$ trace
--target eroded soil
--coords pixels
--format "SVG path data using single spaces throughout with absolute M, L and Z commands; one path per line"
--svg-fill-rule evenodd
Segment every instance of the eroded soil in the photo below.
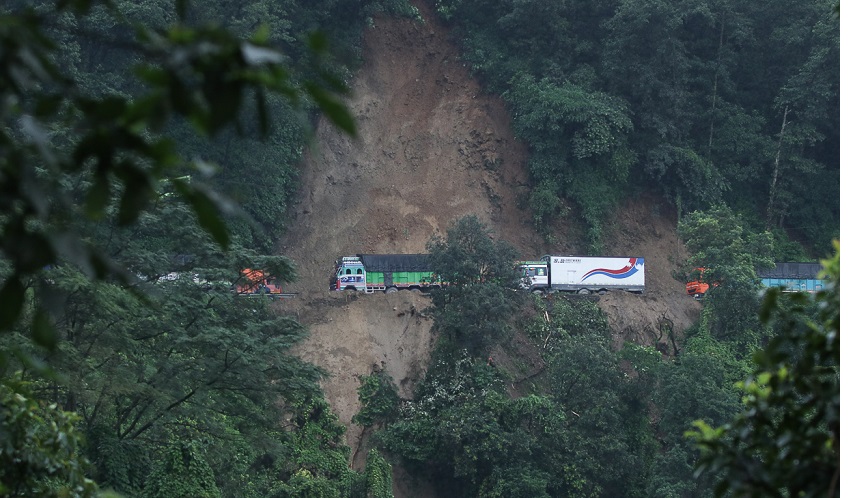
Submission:
M 347 442 L 354 450 L 352 465 L 359 469 L 364 459 L 361 428 L 351 424 L 351 417 L 360 409 L 357 397 L 358 377 L 378 368 L 387 370 L 399 386 L 402 397 L 412 397 L 412 387 L 425 370 L 434 340 L 429 321 L 419 313 L 429 304 L 426 296 L 403 292 L 392 295 L 356 295 L 327 292 L 335 258 L 360 253 L 422 253 L 433 234 L 443 234 L 454 219 L 473 213 L 493 228 L 495 236 L 513 244 L 526 259 L 546 254 L 578 254 L 581 248 L 569 239 L 567 218 L 554 246 L 547 246 L 533 228 L 526 202 L 529 189 L 525 168 L 528 151 L 512 134 L 509 115 L 501 99 L 485 94 L 460 59 L 458 49 L 447 29 L 439 24 L 427 6 L 418 3 L 424 21 L 378 18 L 364 36 L 364 64 L 352 82 L 350 106 L 358 120 L 358 138 L 345 137 L 326 122 L 320 123 L 313 148 L 308 151 L 301 174 L 302 189 L 289 232 L 281 242 L 279 251 L 295 260 L 301 280 L 292 288 L 300 297 L 277 304 L 283 312 L 294 313 L 311 331 L 311 337 L 297 349 L 302 357 L 324 368 L 330 376 L 321 383 L 331 405 L 347 428 Z M 598 304 L 608 313 L 617 346 L 628 340 L 669 349 L 668 332 L 680 333 L 697 319 L 699 305 L 684 295 L 681 284 L 672 278 L 672 270 L 686 255 L 675 234 L 675 214 L 648 196 L 625 205 L 611 228 L 610 255 L 644 256 L 646 260 L 647 294 L 639 296 L 615 292 L 601 297 Z M 396 496 L 427 496 L 428 490 L 411 491 L 409 480 L 396 482 Z

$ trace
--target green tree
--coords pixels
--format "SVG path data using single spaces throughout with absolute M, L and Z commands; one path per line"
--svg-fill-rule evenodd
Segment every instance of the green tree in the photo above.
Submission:
M 811 239 L 819 243 L 822 252 L 837 232 L 811 230 L 807 227 L 834 226 L 838 215 L 836 209 L 826 205 L 814 210 L 798 200 L 811 198 L 800 186 L 816 186 L 823 195 L 827 191 L 836 194 L 835 184 L 839 171 L 829 163 L 837 162 L 826 141 L 833 140 L 838 123 L 838 117 L 833 109 L 838 105 L 839 79 L 835 70 L 838 66 L 839 24 L 831 9 L 834 2 L 820 1 L 801 13 L 807 20 L 804 25 L 813 27 L 799 33 L 796 26 L 787 26 L 781 35 L 795 37 L 798 41 L 793 51 L 798 53 L 797 60 L 775 99 L 775 113 L 781 116 L 777 147 L 772 158 L 769 179 L 769 197 L 766 214 L 768 221 L 780 227 L 789 221 L 791 226 L 805 227 Z M 827 154 L 812 155 L 809 151 L 821 151 Z
M 503 241 L 493 241 L 491 229 L 485 226 L 474 216 L 466 216 L 454 223 L 447 231 L 446 238 L 436 236 L 428 242 L 429 259 L 434 272 L 451 284 L 433 292 L 434 325 L 449 341 L 463 348 L 468 348 L 475 354 L 482 354 L 491 346 L 507 337 L 510 329 L 509 320 L 517 306 L 516 293 L 512 291 L 518 284 L 519 275 L 515 268 L 516 250 Z
M 371 449 L 368 454 L 365 471 L 366 479 L 366 498 L 393 498 L 392 489 L 392 467 L 380 454 L 376 449 Z
M 590 228 L 590 242 L 596 249 L 600 247 L 600 226 L 607 218 L 609 208 L 619 199 L 618 191 L 628 180 L 633 157 L 626 140 L 627 134 L 633 128 L 625 101 L 598 91 L 590 91 L 570 81 L 557 82 L 546 79 L 537 81 L 529 75 L 519 74 L 511 83 L 511 88 L 504 95 L 515 113 L 515 125 L 518 136 L 528 142 L 534 153 L 529 164 L 532 175 L 540 187 L 531 195 L 538 228 L 543 229 L 553 221 L 552 215 L 557 213 L 556 203 L 543 195 L 549 190 L 554 190 L 559 196 L 572 198 L 577 201 L 582 216 Z
M 761 315 L 763 320 L 774 322 L 779 332 L 754 358 L 757 370 L 739 385 L 744 389 L 744 410 L 731 421 L 713 428 L 711 424 L 702 420 L 695 422 L 696 429 L 689 433 L 703 451 L 698 472 L 719 473 L 721 479 L 716 488 L 716 495 L 788 497 L 815 496 L 837 496 L 839 485 L 839 288 L 839 245 L 835 243 L 837 254 L 823 264 L 830 281 L 827 289 L 817 293 L 812 299 L 807 293 L 796 293 L 788 297 L 789 306 L 780 306 L 781 294 L 772 288 L 765 299 Z M 809 315 L 811 304 L 816 304 L 814 318 Z
M 410 468 L 435 476 L 435 485 L 441 494 L 448 496 L 479 496 L 534 497 L 563 496 L 559 491 L 567 488 L 562 471 L 568 461 L 561 450 L 565 443 L 562 428 L 567 416 L 548 398 L 534 395 L 511 400 L 504 392 L 504 385 L 496 369 L 482 360 L 476 360 L 467 355 L 457 355 L 442 345 L 434 354 L 435 358 L 413 401 L 404 405 L 399 420 L 388 425 L 378 437 L 388 450 L 402 458 Z
M 224 495 L 265 496 L 280 487 L 280 478 L 298 470 L 286 468 L 287 454 L 308 440 L 289 438 L 280 426 L 281 417 L 311 409 L 300 399 L 319 395 L 318 370 L 287 353 L 307 331 L 294 320 L 272 314 L 268 300 L 235 295 L 230 287 L 245 267 L 261 268 L 285 281 L 292 276 L 291 263 L 284 258 L 259 256 L 241 248 L 223 254 L 193 221 L 191 212 L 181 203 L 165 200 L 158 208 L 145 213 L 131 230 L 103 224 L 89 224 L 85 231 L 120 263 L 137 275 L 135 285 L 129 287 L 118 282 L 92 282 L 73 266 L 63 265 L 45 271 L 41 283 L 43 294 L 51 297 L 60 341 L 54 351 L 30 350 L 30 357 L 48 363 L 64 380 L 48 383 L 38 394 L 80 414 L 80 426 L 90 443 L 86 448 L 98 483 L 135 496 L 147 488 L 153 463 L 167 441 L 202 441 L 218 487 Z M 4 334 L 4 338 L 26 345 L 24 324 L 20 334 Z M 332 475 L 330 485 L 339 486 L 340 473 Z M 321 452 L 343 451 L 328 444 Z M 193 254 L 179 254 L 188 247 Z
M 698 453 L 684 436 L 693 419 L 700 418 L 719 425 L 730 420 L 741 407 L 739 390 L 734 387 L 735 380 L 751 372 L 748 363 L 738 359 L 733 347 L 707 334 L 697 333 L 682 344 L 682 354 L 651 366 L 651 373 L 656 384 L 649 394 L 654 411 L 657 415 L 656 436 L 661 448 L 653 455 L 647 484 L 651 496 L 672 496 L 709 497 L 717 477 L 711 475 L 693 476 L 698 460 Z
M 367 6 L 336 0 L 294 12 L 265 3 L 235 2 L 193 6 L 186 2 L 79 2 L 12 2 L 0 9 L 0 99 L 5 103 L 0 111 L 0 187 L 4 191 L 0 227 L 1 240 L 0 373 L 4 390 L 11 371 L 20 368 L 35 376 L 46 373 L 34 395 L 79 414 L 78 430 L 86 435 L 92 473 L 103 484 L 133 495 L 151 494 L 267 496 L 297 489 L 300 461 L 335 496 L 351 493 L 352 483 L 364 477 L 347 468 L 347 449 L 341 443 L 341 425 L 318 400 L 318 370 L 285 353 L 306 331 L 291 319 L 274 316 L 265 302 L 237 297 L 229 289 L 244 267 L 258 268 L 285 281 L 294 277 L 292 263 L 281 257 L 264 257 L 240 245 L 252 242 L 243 229 L 233 238 L 232 218 L 240 210 L 212 190 L 242 194 L 227 182 L 235 171 L 210 179 L 218 160 L 240 167 L 250 143 L 241 134 L 270 135 L 276 147 L 258 166 L 294 160 L 312 111 L 321 111 L 350 134 L 354 122 L 339 100 L 346 91 L 323 36 L 305 36 L 344 6 L 349 16 L 333 24 L 357 32 Z M 84 462 L 34 440 L 31 448 L 11 447 L 8 451 L 56 450 L 40 457 L 55 473 L 43 481 L 34 467 L 30 476 L 4 473 L 2 483 L 7 489 L 61 489 L 76 477 L 60 467 Z M 268 229 L 281 229 L 270 221 L 280 214 L 293 179 L 282 173 L 260 202 L 246 203 L 245 210 Z M 32 428 L 32 435 L 79 444 L 51 407 L 44 420 L 56 419 L 58 425 Z M 217 23 L 216 14 L 225 4 L 245 13 L 231 32 Z M 41 418 L 40 405 L 27 402 L 25 414 Z M 297 421 L 290 432 L 281 428 L 281 418 Z M 276 190 L 283 201 L 267 206 Z M 298 17 L 291 27 L 281 18 Z M 397 2 L 370 2 L 371 8 Z M 279 16 L 263 17 L 268 8 Z
M 771 268 L 774 264 L 771 259 L 772 237 L 769 232 L 756 233 L 744 227 L 743 219 L 726 206 L 718 206 L 706 211 L 694 211 L 679 222 L 679 232 L 692 257 L 687 262 L 689 268 L 706 268 L 702 280 L 716 285 L 707 293 L 701 319 L 703 328 L 720 338 L 738 343 L 738 357 L 748 357 L 753 348 L 762 347 L 761 342 L 766 331 L 757 318 L 759 299 L 758 295 L 760 284 L 756 276 L 756 268 Z
M 143 497 L 148 498 L 217 498 L 222 495 L 216 486 L 213 471 L 206 462 L 202 454 L 193 443 L 172 443 L 156 461 L 155 467 L 150 476 Z
M 791 227 L 816 244 L 816 252 L 825 254 L 837 228 L 839 148 L 837 90 L 839 78 L 837 25 L 833 0 L 748 2 L 737 0 L 674 2 L 557 0 L 531 3 L 508 0 L 439 0 L 437 9 L 458 31 L 464 46 L 464 57 L 492 93 L 507 98 L 519 136 L 532 147 L 529 162 L 534 186 L 530 201 L 538 228 L 544 231 L 572 200 L 586 226 L 590 251 L 600 251 L 607 215 L 618 202 L 641 188 L 662 194 L 685 212 L 725 201 L 736 210 L 772 218 L 778 226 Z M 605 150 L 594 145 L 614 143 L 613 153 L 585 154 Z
M 0 383 L 0 497 L 29 497 L 33 496 L 58 497 L 68 496 L 76 498 L 96 496 L 97 485 L 86 476 L 88 463 L 82 453 L 82 435 L 76 426 L 77 416 L 63 410 L 57 405 L 39 401 L 31 394 L 31 387 L 25 383 L 10 380 Z
M 397 417 L 400 404 L 398 390 L 390 376 L 383 371 L 379 371 L 366 376 L 360 376 L 361 385 L 358 389 L 358 395 L 362 408 L 353 418 L 353 422 L 366 427 L 391 421 Z
M 620 369 L 620 358 L 611 348 L 609 333 L 602 311 L 590 301 L 557 300 L 546 316 L 533 322 L 534 337 L 542 346 L 546 368 L 534 376 L 534 393 L 509 396 L 505 391 L 507 369 L 456 350 L 453 344 L 441 341 L 434 352 L 432 363 L 413 400 L 402 405 L 401 416 L 377 436 L 391 453 L 401 457 L 407 468 L 435 477 L 437 489 L 446 496 L 527 496 L 542 497 L 565 496 L 642 496 L 652 443 L 645 402 L 626 394 L 635 387 Z M 510 381 L 515 389 L 519 381 Z
M 564 443 L 559 450 L 569 462 L 568 485 L 575 489 L 570 493 L 575 496 L 630 496 L 644 487 L 643 481 L 653 446 L 650 437 L 647 413 L 647 399 L 641 397 L 636 391 L 647 387 L 639 385 L 639 379 L 630 379 L 624 375 L 620 366 L 621 358 L 613 349 L 606 317 L 596 304 L 590 301 L 566 299 L 555 299 L 548 313 L 550 321 L 544 342 L 544 356 L 547 367 L 542 380 L 551 397 L 566 415 L 562 427 Z
M 171 119 L 186 119 L 203 135 L 212 136 L 238 117 L 244 98 L 254 97 L 261 131 L 269 129 L 266 92 L 282 95 L 296 105 L 304 98 L 311 99 L 342 128 L 353 134 L 353 120 L 337 98 L 345 87 L 325 71 L 321 82 L 299 85 L 285 68 L 285 57 L 271 47 L 267 32 L 258 31 L 248 43 L 217 27 L 193 27 L 185 22 L 186 2 L 179 2 L 174 25 L 166 29 L 135 25 L 137 35 L 128 42 L 133 53 L 144 55 L 144 63 L 136 70 L 146 90 L 133 96 L 92 92 L 54 62 L 58 47 L 43 28 L 61 20 L 69 7 L 82 16 L 92 5 L 80 0 L 41 12 L 15 5 L 16 10 L 3 12 L 0 35 L 5 50 L 0 81 L 1 100 L 15 104 L 2 107 L 0 142 L 5 149 L 0 167 L 4 192 L 3 255 L 10 265 L 1 289 L 0 329 L 8 330 L 21 315 L 28 279 L 43 268 L 61 261 L 75 264 L 95 278 L 122 274 L 105 254 L 91 247 L 80 234 L 67 229 L 69 220 L 114 218 L 122 225 L 132 224 L 159 195 L 161 182 L 170 186 L 178 198 L 192 207 L 201 226 L 220 244 L 226 247 L 231 239 L 221 214 L 232 207 L 213 194 L 202 180 L 208 168 L 204 161 L 185 161 L 177 154 L 175 142 L 158 134 Z M 41 313 L 35 313 L 34 339 L 46 345 L 52 342 Z M 81 191 L 76 196 L 68 196 L 69 181 Z M 323 41 L 314 38 L 313 49 L 319 51 Z M 124 20 L 122 12 L 113 10 L 115 18 Z M 186 181 L 185 173 L 193 172 L 193 182 Z

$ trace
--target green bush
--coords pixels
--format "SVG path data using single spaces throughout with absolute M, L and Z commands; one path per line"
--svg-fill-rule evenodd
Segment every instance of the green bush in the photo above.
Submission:
M 398 415 L 400 403 L 397 389 L 391 377 L 383 371 L 379 371 L 366 376 L 359 376 L 361 385 L 358 389 L 358 395 L 362 408 L 353 418 L 353 422 L 362 426 L 366 427 L 391 421 Z

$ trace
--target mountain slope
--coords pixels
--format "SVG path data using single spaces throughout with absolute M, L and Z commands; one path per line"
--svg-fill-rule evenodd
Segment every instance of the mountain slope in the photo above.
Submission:
M 343 423 L 348 424 L 347 443 L 357 449 L 361 430 L 349 422 L 358 409 L 356 376 L 368 374 L 374 368 L 386 368 L 400 386 L 402 397 L 412 396 L 412 386 L 424 371 L 433 341 L 428 320 L 417 313 L 429 304 L 426 297 L 404 292 L 393 295 L 351 295 L 327 292 L 335 258 L 358 253 L 421 253 L 432 234 L 443 233 L 455 218 L 474 213 L 493 228 L 496 236 L 513 244 L 524 258 L 535 258 L 545 253 L 578 254 L 582 249 L 570 239 L 568 219 L 555 231 L 557 244 L 547 246 L 533 228 L 530 212 L 523 207 L 529 190 L 525 170 L 527 152 L 511 133 L 509 114 L 500 98 L 486 95 L 462 62 L 447 29 L 439 24 L 427 6 L 417 2 L 425 24 L 410 20 L 378 18 L 364 36 L 364 64 L 353 82 L 350 106 L 358 120 L 359 139 L 345 138 L 324 121 L 319 124 L 314 146 L 307 153 L 302 172 L 302 191 L 280 251 L 294 259 L 301 279 L 293 288 L 300 298 L 279 303 L 280 311 L 295 313 L 311 330 L 311 337 L 298 349 L 304 358 L 326 369 L 330 375 L 322 384 L 328 399 Z M 678 334 L 697 319 L 699 305 L 684 295 L 683 285 L 672 278 L 671 271 L 686 256 L 676 236 L 674 211 L 660 207 L 657 200 L 646 196 L 623 206 L 610 228 L 607 242 L 613 255 L 645 256 L 648 293 L 642 297 L 614 292 L 600 298 L 599 304 L 608 314 L 617 345 L 628 339 L 665 348 L 669 329 Z

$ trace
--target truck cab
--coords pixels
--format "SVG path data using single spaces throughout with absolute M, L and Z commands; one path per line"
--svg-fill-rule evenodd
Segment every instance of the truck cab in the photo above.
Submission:
M 366 270 L 362 261 L 359 257 L 349 256 L 351 257 L 344 257 L 337 261 L 336 266 L 335 280 L 331 282 L 331 290 L 351 290 L 362 291 L 366 290 Z
M 519 263 L 520 277 L 519 287 L 525 289 L 538 293 L 546 291 L 549 286 L 549 272 L 547 262 L 543 261 L 525 261 Z

